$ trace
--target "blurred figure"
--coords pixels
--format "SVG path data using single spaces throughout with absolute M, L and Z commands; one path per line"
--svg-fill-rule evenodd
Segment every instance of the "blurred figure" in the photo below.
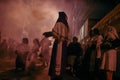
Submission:
M 38 58 L 38 54 L 40 46 L 39 40 L 37 38 L 33 40 L 33 45 L 30 53 L 28 57 L 29 61 L 30 60 L 29 64 L 30 63 L 28 66 L 30 69 L 31 70 L 35 70 L 36 64 L 36 62 Z
M 40 54 L 43 58 L 43 65 L 44 67 L 48 67 L 49 66 L 50 56 L 50 47 L 52 43 L 51 42 L 48 37 L 50 36 L 44 34 L 43 33 L 44 37 L 40 42 L 41 51 Z
M 99 30 L 96 28 L 93 30 L 94 32 L 96 44 L 96 54 L 95 59 L 96 57 L 95 62 L 95 71 L 94 69 L 95 73 L 95 78 L 98 80 L 102 77 L 100 76 L 101 74 L 100 73 L 100 69 L 99 68 L 101 63 L 102 55 L 101 44 L 102 46 L 103 39 L 102 35 L 101 35 Z
M 76 70 L 77 66 L 79 63 L 77 62 L 77 58 L 78 59 L 80 63 L 80 55 L 81 57 L 83 53 L 81 46 L 82 45 L 78 42 L 78 38 L 74 36 L 73 38 L 73 42 L 71 42 L 68 46 L 67 53 L 68 51 L 68 64 L 70 67 L 70 71 L 74 77 L 75 73 L 76 75 Z M 75 64 L 76 62 L 77 64 Z M 79 68 L 80 68 L 80 67 L 79 66 Z
M 28 38 L 23 38 L 22 41 L 22 43 L 18 45 L 15 52 L 17 56 L 16 59 L 16 70 L 20 70 L 18 69 L 22 70 L 25 70 L 26 66 L 26 60 L 28 55 L 30 51 L 30 48 Z
M 94 32 L 93 30 L 90 30 L 89 34 L 89 38 L 88 39 L 86 44 L 85 42 L 86 46 L 86 49 L 82 63 L 82 76 L 80 76 L 84 79 L 82 80 L 89 80 L 89 79 L 93 80 L 94 76 L 93 77 L 94 73 L 93 75 L 94 72 L 95 62 L 96 48 L 96 44 Z
M 105 39 L 109 44 L 109 48 L 106 48 L 108 49 L 104 51 L 102 62 L 100 69 L 107 71 L 106 72 L 106 76 L 107 80 L 112 80 L 113 76 L 113 74 L 116 70 L 116 66 L 117 56 L 117 52 L 116 48 L 112 45 L 112 41 L 117 40 L 115 39 L 119 38 L 116 30 L 113 26 L 108 26 L 108 27 L 105 34 Z
M 63 12 L 59 12 L 59 17 L 52 31 L 53 33 L 53 35 L 55 39 L 53 46 L 52 52 L 50 65 L 49 70 L 49 74 L 51 78 L 51 80 L 62 80 L 63 75 L 64 76 L 66 70 L 67 56 L 66 58 L 67 54 L 67 44 L 68 40 L 67 42 L 68 38 L 69 28 L 67 21 L 67 15 Z
M 5 39 L 1 42 L 0 47 L 0 57 L 3 58 L 7 57 L 7 51 L 8 49 L 7 40 Z
M 15 59 L 16 55 L 15 54 L 15 49 L 17 44 L 14 40 L 10 39 L 8 41 L 8 48 L 7 55 L 10 60 L 11 60 Z
M 1 34 L 1 30 L 0 33 L 0 44 L 1 42 L 1 38 L 2 40 Z

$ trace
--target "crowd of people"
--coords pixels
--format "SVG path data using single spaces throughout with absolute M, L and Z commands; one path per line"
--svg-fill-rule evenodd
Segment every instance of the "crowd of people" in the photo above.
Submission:
M 54 36 L 55 40 L 53 47 L 51 59 L 49 71 L 49 74 L 51 78 L 51 80 L 62 80 L 63 77 L 66 72 L 66 68 L 70 74 L 73 74 L 70 76 L 75 76 L 83 80 L 90 80 L 88 79 L 95 80 L 113 80 L 113 75 L 116 70 L 117 60 L 117 53 L 119 46 L 120 48 L 120 41 L 118 33 L 115 27 L 108 25 L 104 34 L 105 35 L 101 34 L 100 33 L 99 29 L 96 28 L 90 31 L 89 35 L 89 39 L 87 43 L 85 43 L 86 45 L 87 46 L 83 47 L 87 49 L 83 49 L 83 48 L 79 42 L 77 41 L 77 37 L 73 37 L 73 42 L 69 43 L 69 36 L 68 38 L 69 30 L 69 26 L 67 22 L 67 15 L 63 12 L 59 12 L 59 16 L 57 21 L 52 31 Z
M 120 46 L 120 41 L 118 33 L 114 27 L 112 26 L 107 26 L 107 29 L 104 35 L 101 34 L 99 30 L 99 29 L 96 28 L 90 31 L 88 40 L 84 47 L 83 48 L 83 44 L 78 41 L 78 37 L 74 36 L 72 41 L 70 41 L 69 36 L 69 26 L 67 20 L 68 17 L 67 17 L 66 13 L 62 12 L 59 12 L 59 16 L 51 32 L 53 33 L 50 36 L 52 36 L 54 39 L 54 41 L 51 54 L 50 56 L 50 47 L 52 44 L 50 40 L 48 38 L 49 36 L 45 35 L 44 34 L 44 38 L 40 41 L 37 38 L 33 40 L 33 45 L 31 49 L 31 46 L 29 44 L 29 40 L 28 38 L 24 38 L 22 39 L 22 43 L 18 44 L 15 49 L 11 51 L 12 55 L 14 52 L 16 56 L 16 70 L 26 70 L 26 66 L 28 68 L 26 64 L 26 61 L 29 61 L 29 67 L 31 67 L 30 70 L 35 70 L 36 66 L 36 60 L 42 58 L 43 64 L 44 67 L 48 67 L 48 76 L 49 74 L 51 80 L 62 80 L 63 77 L 67 74 L 68 74 L 74 77 L 78 77 L 81 80 L 90 80 L 88 79 L 95 80 L 113 80 L 113 75 L 116 70 L 117 60 L 117 56 L 118 50 Z M 2 58 L 5 56 L 7 48 L 11 48 L 7 46 L 6 40 L 2 40 L 4 41 L 0 43 L 0 58 Z
M 45 37 L 41 40 L 40 40 L 37 38 L 33 39 L 32 44 L 30 44 L 30 42 L 28 38 L 26 37 L 24 37 L 21 42 L 22 43 L 18 43 L 12 40 L 9 40 L 5 39 L 1 40 L 0 45 L 0 57 L 1 61 L 3 59 L 11 61 L 15 62 L 15 70 L 17 71 L 21 70 L 25 71 L 27 69 L 25 68 L 30 68 L 30 70 L 35 70 L 35 67 L 38 62 L 44 67 L 48 67 L 49 66 L 50 50 L 51 50 L 50 46 L 52 45 L 51 40 L 50 40 L 46 37 Z M 43 36 L 45 36 L 44 34 Z M 14 61 L 12 60 L 16 60 Z

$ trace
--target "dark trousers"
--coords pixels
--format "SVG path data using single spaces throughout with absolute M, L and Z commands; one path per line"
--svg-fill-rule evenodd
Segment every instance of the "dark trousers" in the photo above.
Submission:
M 62 77 L 61 76 L 57 76 L 55 77 L 51 77 L 51 79 L 49 80 L 62 80 Z
M 20 69 L 25 70 L 25 64 L 21 57 L 18 55 L 17 54 L 16 61 L 16 70 Z

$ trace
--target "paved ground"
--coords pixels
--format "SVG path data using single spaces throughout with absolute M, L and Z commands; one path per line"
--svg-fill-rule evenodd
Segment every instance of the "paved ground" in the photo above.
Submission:
M 12 59 L 6 58 L 4 59 L 0 59 L 0 80 L 50 80 L 50 77 L 48 75 L 48 68 L 38 67 L 36 71 L 32 71 L 30 75 L 27 71 L 17 71 L 16 73 L 15 68 L 15 59 Z M 118 55 L 118 59 L 117 63 L 118 63 L 117 67 L 117 71 L 115 75 L 116 75 L 115 79 L 113 80 L 120 80 L 120 54 Z M 65 80 L 81 80 L 75 77 L 69 76 L 71 75 L 67 75 L 62 79 Z
M 37 68 L 37 70 L 31 72 L 31 73 L 27 71 L 15 71 L 15 59 L 11 60 L 7 59 L 0 59 L 0 80 L 50 80 L 50 77 L 48 75 L 48 68 L 44 68 L 40 66 Z M 65 80 L 80 80 L 75 77 L 72 77 L 68 75 L 67 75 L 62 79 Z
M 36 71 L 32 72 L 31 71 L 31 75 L 28 71 L 15 71 L 15 60 L 13 59 L 14 60 L 4 59 L 0 59 L 0 80 L 49 80 L 49 76 L 47 74 L 48 69 L 46 68 L 47 69 L 43 69 L 43 67 L 38 67 L 38 69 Z

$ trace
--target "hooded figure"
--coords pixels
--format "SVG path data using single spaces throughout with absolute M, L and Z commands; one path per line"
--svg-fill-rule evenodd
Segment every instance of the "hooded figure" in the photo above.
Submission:
M 67 51 L 67 43 L 68 37 L 69 27 L 67 21 L 67 15 L 63 12 L 59 12 L 59 16 L 57 21 L 52 31 L 53 35 L 53 36 L 55 39 L 53 46 L 52 52 L 50 65 L 49 70 L 49 74 L 51 78 L 51 80 L 55 80 L 54 79 L 58 80 L 62 78 L 64 76 L 67 58 L 66 59 L 67 54 L 66 49 Z

